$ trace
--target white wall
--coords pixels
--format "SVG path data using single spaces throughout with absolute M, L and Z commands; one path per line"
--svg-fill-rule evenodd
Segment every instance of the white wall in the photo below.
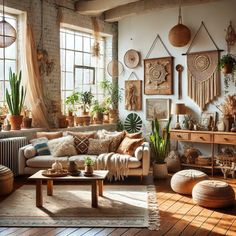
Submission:
M 118 47 L 119 60 L 123 62 L 124 55 L 127 50 L 132 49 L 138 50 L 141 54 L 142 61 L 140 66 L 132 70 L 125 67 L 125 72 L 119 77 L 119 86 L 124 88 L 124 81 L 128 79 L 129 75 L 133 71 L 137 74 L 139 79 L 143 80 L 144 74 L 143 60 L 145 57 L 153 41 L 158 33 L 161 37 L 170 52 L 174 58 L 174 67 L 178 64 L 182 64 L 184 67 L 182 78 L 183 94 L 183 98 L 181 101 L 177 99 L 177 81 L 178 75 L 175 69 L 174 70 L 174 95 L 169 95 L 143 95 L 143 111 L 137 112 L 140 116 L 145 124 L 144 132 L 149 132 L 150 126 L 149 122 L 146 119 L 146 98 L 170 98 L 174 102 L 183 102 L 192 109 L 196 116 L 200 116 L 201 112 L 198 106 L 187 95 L 187 77 L 186 56 L 182 56 L 188 49 L 189 45 L 180 48 L 176 48 L 171 45 L 168 40 L 168 34 L 170 29 L 177 24 L 178 18 L 178 8 L 170 8 L 172 9 L 159 10 L 155 10 L 149 13 L 126 18 L 119 22 Z M 236 0 L 226 0 L 217 2 L 192 6 L 182 7 L 182 14 L 183 24 L 187 25 L 191 30 L 193 38 L 201 23 L 203 21 L 219 48 L 226 50 L 225 34 L 225 30 L 228 26 L 231 19 L 234 29 L 236 30 Z M 214 46 L 209 39 L 205 31 L 201 30 L 200 34 L 196 39 L 195 43 L 191 51 L 195 52 L 205 50 L 210 50 L 214 49 Z M 164 56 L 167 56 L 162 46 L 158 41 L 149 58 L 156 58 Z M 124 110 L 124 99 L 119 105 L 120 118 L 124 119 L 130 111 Z M 221 87 L 221 95 L 215 102 L 216 105 L 224 100 L 224 92 L 223 75 L 221 75 L 222 86 Z M 215 105 L 210 104 L 207 110 L 210 111 L 217 110 Z M 236 92 L 236 87 L 231 84 L 230 94 Z M 232 53 L 236 54 L 236 44 L 232 49 Z M 225 50 L 222 54 L 226 54 Z

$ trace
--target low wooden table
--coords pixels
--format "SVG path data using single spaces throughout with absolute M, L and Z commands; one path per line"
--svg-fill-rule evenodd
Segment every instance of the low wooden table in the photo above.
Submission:
M 106 170 L 100 170 L 94 171 L 94 173 L 92 177 L 87 177 L 83 176 L 83 171 L 80 176 L 71 176 L 69 175 L 65 177 L 47 177 L 42 175 L 43 170 L 41 170 L 29 177 L 30 180 L 36 180 L 36 205 L 37 207 L 41 207 L 43 206 L 43 202 L 42 185 L 43 180 L 47 180 L 47 195 L 52 197 L 53 193 L 53 181 L 66 181 L 71 182 L 69 181 L 87 182 L 85 181 L 91 182 L 91 189 L 92 207 L 98 207 L 98 195 L 101 196 L 103 195 L 103 182 L 109 172 Z

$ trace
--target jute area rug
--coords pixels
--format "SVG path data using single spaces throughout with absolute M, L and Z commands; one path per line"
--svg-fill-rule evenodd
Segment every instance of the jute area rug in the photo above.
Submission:
M 25 185 L 18 189 L 3 201 L 0 204 L 0 226 L 51 227 L 146 227 L 152 230 L 159 230 L 159 214 L 156 199 L 156 194 L 155 187 L 151 185 L 147 186 L 138 185 L 134 186 L 122 185 L 112 186 L 104 185 L 104 195 L 98 198 L 98 208 L 91 208 L 91 187 L 86 185 L 54 185 L 54 196 L 47 196 L 46 191 L 46 185 L 43 189 L 43 207 L 38 209 L 35 205 L 35 185 Z

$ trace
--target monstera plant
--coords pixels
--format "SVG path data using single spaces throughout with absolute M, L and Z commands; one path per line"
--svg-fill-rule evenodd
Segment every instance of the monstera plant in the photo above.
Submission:
M 126 118 L 124 124 L 124 129 L 129 133 L 135 133 L 140 131 L 142 127 L 142 121 L 140 117 L 135 113 L 130 113 Z
M 6 89 L 6 99 L 9 110 L 11 114 L 9 118 L 11 125 L 11 129 L 16 130 L 20 130 L 23 118 L 21 114 L 22 109 L 24 105 L 26 90 L 21 84 L 22 75 L 20 70 L 20 72 L 18 76 L 16 73 L 12 73 L 12 70 L 10 69 L 9 77 L 10 89 L 10 93 L 8 89 Z

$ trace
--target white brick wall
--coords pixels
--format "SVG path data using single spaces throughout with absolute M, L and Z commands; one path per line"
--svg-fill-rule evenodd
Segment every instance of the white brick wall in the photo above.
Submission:
M 67 7 L 73 9 L 74 5 L 73 1 L 69 0 L 66 1 L 62 0 L 44 0 L 44 26 L 43 30 L 44 38 L 43 43 L 44 49 L 46 49 L 49 55 L 49 59 L 53 60 L 55 64 L 54 68 L 52 72 L 49 76 L 42 76 L 43 84 L 43 89 L 48 112 L 48 116 L 50 119 L 50 123 L 52 127 L 57 127 L 57 118 L 61 113 L 61 107 L 60 100 L 61 96 L 60 91 L 60 52 L 59 25 L 57 16 L 58 12 L 58 8 L 56 8 L 54 3 L 57 3 Z M 40 37 L 41 27 L 41 17 L 40 8 L 41 10 L 40 0 L 5 0 L 5 5 L 10 8 L 15 9 L 22 11 L 27 12 L 28 18 L 28 22 L 31 24 L 33 31 L 37 47 Z M 74 11 L 63 8 L 61 8 L 62 17 L 61 19 L 63 23 L 74 25 L 79 27 L 86 28 L 92 30 L 92 26 L 90 17 L 80 15 Z M 118 30 L 117 24 L 106 23 L 99 19 L 99 24 L 102 32 L 111 35 L 113 40 L 109 42 L 109 47 L 112 47 L 112 53 L 114 58 L 117 58 L 117 34 Z M 108 59 L 112 57 L 112 55 L 108 55 Z M 20 52 L 19 55 L 20 58 Z

